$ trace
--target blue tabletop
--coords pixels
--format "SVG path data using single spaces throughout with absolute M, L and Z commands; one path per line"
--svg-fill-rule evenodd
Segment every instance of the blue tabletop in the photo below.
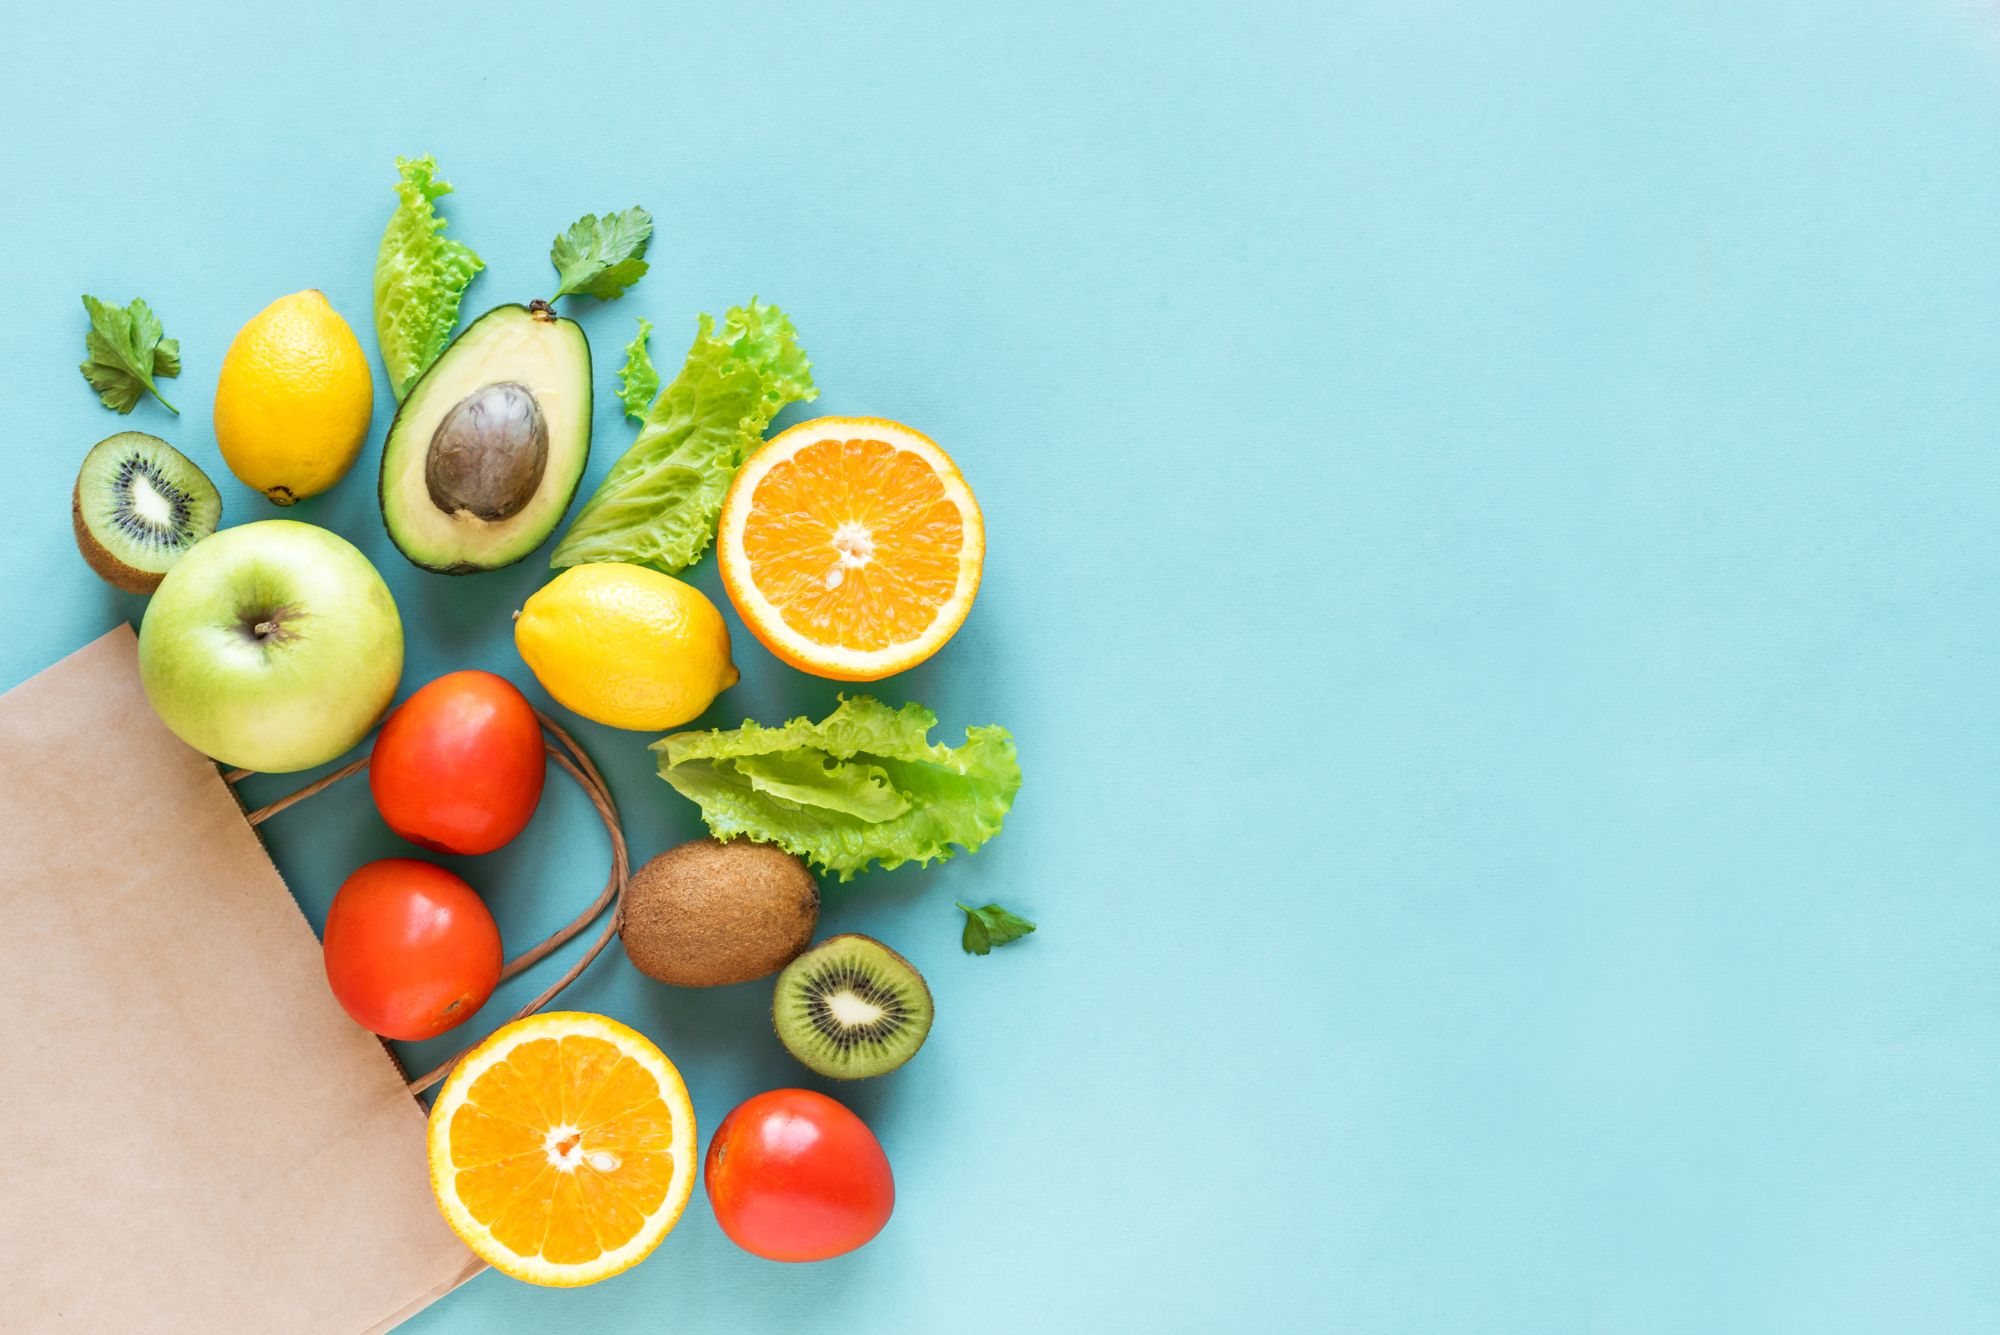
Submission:
M 940 1016 L 914 1064 L 841 1094 L 880 1131 L 900 1188 L 888 1231 L 847 1259 L 787 1268 L 736 1251 L 700 1197 L 652 1260 L 594 1289 L 559 1293 L 486 1274 L 409 1324 L 411 1332 L 1690 1332 L 1974 1332 L 1999 1323 L 1999 714 L 2000 16 L 1957 0 L 1592 7 L 1560 3 L 809 5 L 342 5 L 13 7 L 0 22 L 8 201 L 0 209 L 8 522 L 0 526 L 1 686 L 143 611 L 88 572 L 69 537 L 68 490 L 86 446 L 121 426 L 162 433 L 216 477 L 231 523 L 276 513 L 222 468 L 209 423 L 216 369 L 233 331 L 274 297 L 317 286 L 372 344 L 369 276 L 398 154 L 437 154 L 454 231 L 487 258 L 467 313 L 549 290 L 548 240 L 577 215 L 644 204 L 659 221 L 651 274 L 621 302 L 578 307 L 599 364 L 591 486 L 633 436 L 609 391 L 619 349 L 644 315 L 670 368 L 704 312 L 763 295 L 795 317 L 823 393 L 812 412 L 890 415 L 953 452 L 985 506 L 990 548 L 979 604 L 951 646 L 880 693 L 1014 731 L 1028 779 L 1003 836 L 974 856 L 830 888 L 823 927 L 882 936 L 927 973 Z M 387 542 L 372 484 L 391 399 L 378 364 L 374 431 L 353 476 L 290 513 L 352 538 L 388 576 L 409 631 L 404 691 L 459 666 L 498 670 L 552 708 L 513 650 L 508 614 L 549 576 L 542 559 L 460 580 L 416 571 Z M 753 1091 L 815 1081 L 772 1038 L 765 982 L 698 994 L 655 986 L 612 950 L 566 999 L 636 1024 L 681 1065 L 705 1130 Z M 603 839 L 578 792 L 556 786 L 530 834 L 502 854 L 462 862 L 517 947 L 565 920 L 602 877 Z M 184 347 L 177 420 L 152 403 L 114 418 L 79 378 L 84 293 L 149 300 Z M 265 827 L 277 862 L 316 925 L 349 869 L 401 849 L 352 783 Z M 644 857 L 700 832 L 695 809 L 655 778 L 646 736 L 581 725 Z M 704 722 L 823 713 L 836 688 L 778 665 L 734 620 L 709 557 L 691 575 L 729 615 L 743 677 Z M 1002 900 L 1042 929 L 986 959 L 961 954 L 954 900 Z

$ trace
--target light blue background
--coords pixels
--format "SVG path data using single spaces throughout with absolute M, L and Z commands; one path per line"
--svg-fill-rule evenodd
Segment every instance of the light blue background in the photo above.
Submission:
M 1989 4 L 1878 0 L 1605 6 L 1383 0 L 1335 5 L 488 5 L 426 19 L 421 5 L 13 8 L 3 22 L 5 476 L 3 685 L 142 611 L 92 578 L 70 542 L 67 491 L 84 448 L 124 425 L 164 433 L 217 477 L 232 523 L 273 513 L 221 468 L 208 424 L 214 373 L 234 329 L 275 296 L 316 285 L 368 336 L 370 270 L 397 152 L 439 155 L 455 231 L 488 258 L 468 311 L 546 292 L 548 238 L 578 214 L 644 203 L 660 221 L 652 275 L 615 306 L 579 308 L 599 360 L 594 480 L 631 439 L 609 391 L 634 315 L 650 316 L 669 372 L 701 312 L 763 294 L 795 315 L 825 391 L 814 411 L 906 418 L 952 450 L 985 503 L 992 545 L 979 606 L 948 651 L 882 691 L 1016 731 L 1029 781 L 1003 837 L 977 856 L 832 892 L 824 926 L 880 934 L 924 968 L 941 1004 L 935 1036 L 913 1066 L 844 1094 L 882 1133 L 901 1189 L 889 1231 L 850 1259 L 788 1269 L 734 1251 L 699 1198 L 657 1256 L 623 1279 L 565 1294 L 486 1275 L 411 1324 L 411 1331 L 964 1332 L 1948 1332 L 2000 1327 L 1996 671 L 1999 667 L 2000 19 Z M 376 431 L 353 477 L 294 513 L 356 540 L 391 578 L 410 632 L 406 688 L 468 664 L 498 669 L 544 700 L 511 648 L 507 614 L 546 577 L 539 561 L 460 581 L 417 573 L 386 542 L 372 488 L 389 399 L 378 374 Z M 645 1029 L 683 1066 L 705 1128 L 752 1091 L 807 1080 L 769 1035 L 764 984 L 699 995 L 654 987 L 613 951 L 568 997 Z M 601 876 L 602 843 L 578 794 L 562 785 L 522 846 L 467 866 L 517 946 L 561 922 Z M 151 300 L 186 350 L 179 417 L 107 414 L 79 379 L 83 292 Z M 352 784 L 269 827 L 277 861 L 315 920 L 352 866 L 398 848 Z M 693 810 L 652 777 L 644 737 L 583 726 L 645 856 L 697 832 Z M 743 678 L 710 721 L 821 712 L 835 691 L 783 669 L 738 630 Z M 960 954 L 953 898 L 999 899 L 1041 920 L 1040 935 L 982 960 Z

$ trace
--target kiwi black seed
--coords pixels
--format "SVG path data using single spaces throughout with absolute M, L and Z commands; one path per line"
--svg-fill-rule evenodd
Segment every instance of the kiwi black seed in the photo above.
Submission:
M 702 838 L 671 849 L 649 860 L 628 882 L 620 930 L 629 957 L 641 971 L 660 981 L 686 987 L 720 986 L 768 976 L 799 954 L 810 941 L 817 923 L 819 896 L 817 883 L 802 861 L 774 847 L 743 841 L 724 843 Z
M 126 592 L 150 593 L 184 552 L 215 531 L 221 515 L 220 493 L 200 468 L 164 441 L 142 432 L 122 432 L 97 443 L 84 458 L 72 494 L 72 519 L 79 549 L 96 574 Z
M 821 1075 L 839 1079 L 858 1079 L 881 1075 L 902 1065 L 918 1052 L 931 1027 L 934 1011 L 932 996 L 920 973 L 909 961 L 882 943 L 865 935 L 849 934 L 829 937 L 791 962 L 778 977 L 773 1004 L 773 1019 L 779 1038 L 795 1057 Z

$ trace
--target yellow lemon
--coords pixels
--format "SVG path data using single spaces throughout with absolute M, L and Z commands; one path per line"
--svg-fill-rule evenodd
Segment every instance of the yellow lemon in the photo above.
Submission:
M 656 731 L 680 725 L 700 715 L 720 692 L 737 682 L 739 675 L 731 660 L 728 630 L 716 606 L 696 588 L 663 573 L 627 563 L 594 563 L 569 568 L 528 599 L 516 618 L 515 635 L 518 650 L 543 687 L 566 708 L 597 723 L 633 730 Z
M 324 491 L 339 481 L 356 459 L 367 434 L 373 405 L 372 377 L 363 349 L 349 325 L 318 290 L 305 290 L 272 302 L 237 333 L 221 365 L 216 394 L 214 428 L 221 454 L 236 477 L 282 506 Z

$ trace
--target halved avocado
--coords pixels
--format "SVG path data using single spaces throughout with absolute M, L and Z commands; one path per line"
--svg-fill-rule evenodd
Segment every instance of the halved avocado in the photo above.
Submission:
M 519 561 L 540 546 L 565 514 L 588 460 L 592 412 L 591 359 L 584 332 L 544 302 L 496 306 L 468 326 L 410 388 L 396 414 L 383 449 L 379 496 L 387 533 L 406 557 L 419 566 L 451 575 L 493 569 Z

